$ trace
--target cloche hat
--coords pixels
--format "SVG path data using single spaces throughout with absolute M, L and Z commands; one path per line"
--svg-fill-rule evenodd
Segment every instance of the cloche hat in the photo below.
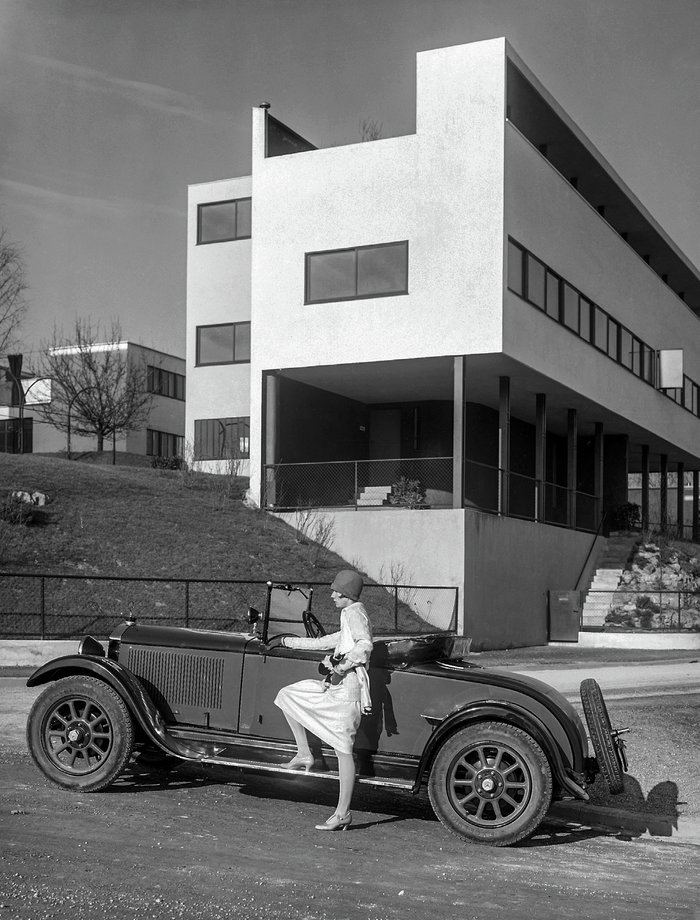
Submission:
M 363 579 L 357 572 L 350 570 L 342 570 L 336 576 L 331 586 L 331 591 L 336 591 L 340 594 L 354 601 L 359 600 L 363 587 Z

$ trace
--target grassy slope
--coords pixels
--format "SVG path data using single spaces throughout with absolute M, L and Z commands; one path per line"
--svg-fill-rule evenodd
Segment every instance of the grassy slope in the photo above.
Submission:
M 223 496 L 221 477 L 183 475 L 177 472 L 119 466 L 113 467 L 58 459 L 0 454 L 0 496 L 13 489 L 47 492 L 54 501 L 47 507 L 52 521 L 45 526 L 3 528 L 0 549 L 0 571 L 102 574 L 100 575 L 195 577 L 264 580 L 330 580 L 343 561 L 333 554 L 325 554 L 317 568 L 312 565 L 312 550 L 296 541 L 292 530 L 280 521 Z
M 334 553 L 297 541 L 294 530 L 283 522 L 225 495 L 226 477 L 185 474 L 179 472 L 68 461 L 59 458 L 0 454 L 0 500 L 13 490 L 40 491 L 50 495 L 46 525 L 14 526 L 0 520 L 0 573 L 112 575 L 124 577 L 204 578 L 252 581 L 311 582 L 330 583 L 338 570 L 349 564 Z M 370 598 L 372 620 L 377 634 L 393 631 L 390 599 L 383 592 Z M 330 628 L 338 619 L 327 592 L 322 592 L 313 605 L 318 617 Z M 401 609 L 401 631 L 427 630 L 424 623 L 406 608 Z M 146 590 L 136 589 L 145 599 Z

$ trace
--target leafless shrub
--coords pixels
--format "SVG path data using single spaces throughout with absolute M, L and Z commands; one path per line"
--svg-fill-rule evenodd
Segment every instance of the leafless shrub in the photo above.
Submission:
M 330 551 L 334 541 L 335 527 L 334 519 L 315 508 L 299 506 L 294 511 L 293 525 L 295 532 L 295 538 L 297 542 L 308 547 L 308 555 L 311 565 L 315 568 L 326 553 Z
M 362 142 L 376 141 L 382 137 L 383 123 L 366 117 L 359 120 L 359 133 Z

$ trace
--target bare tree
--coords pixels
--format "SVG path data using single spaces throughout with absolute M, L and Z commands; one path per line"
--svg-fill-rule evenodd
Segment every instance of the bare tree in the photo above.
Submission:
M 28 286 L 26 280 L 24 262 L 19 247 L 6 239 L 6 229 L 0 227 L 0 353 L 5 353 L 15 345 L 16 339 L 16 333 L 24 317 L 27 307 L 24 294 Z
M 105 336 L 98 324 L 94 329 L 89 319 L 76 318 L 73 337 L 67 339 L 55 330 L 52 341 L 42 347 L 41 373 L 52 380 L 50 403 L 40 407 L 45 421 L 68 434 L 68 453 L 71 433 L 97 437 L 97 451 L 103 451 L 105 438 L 140 428 L 147 423 L 153 395 L 147 390 L 147 367 L 134 361 L 123 342 L 119 323 L 114 321 Z

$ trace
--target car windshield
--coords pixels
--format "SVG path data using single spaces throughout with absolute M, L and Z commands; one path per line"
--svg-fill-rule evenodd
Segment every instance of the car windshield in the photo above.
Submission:
M 269 590 L 268 638 L 285 633 L 303 637 L 307 635 L 303 619 L 304 613 L 312 608 L 313 590 L 306 586 L 272 584 Z M 329 611 L 327 611 L 324 617 L 328 628 Z M 338 627 L 331 626 L 331 630 Z

